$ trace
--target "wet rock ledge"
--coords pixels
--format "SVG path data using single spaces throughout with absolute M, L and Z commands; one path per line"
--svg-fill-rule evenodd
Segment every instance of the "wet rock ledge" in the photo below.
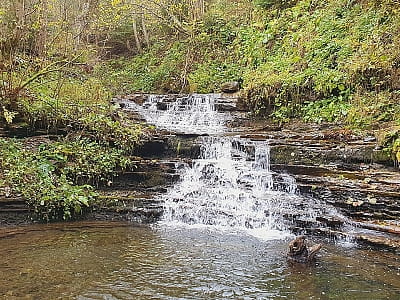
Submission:
M 286 173 L 291 175 L 295 178 L 300 193 L 318 202 L 323 206 L 328 203 L 349 219 L 343 220 L 320 215 L 313 224 L 304 223 L 299 216 L 296 228 L 296 217 L 294 230 L 307 231 L 318 234 L 333 236 L 349 236 L 364 244 L 383 246 L 392 249 L 400 249 L 400 172 L 387 155 L 379 146 L 373 132 L 357 134 L 349 130 L 329 125 L 319 125 L 291 124 L 277 128 L 275 124 L 270 124 L 263 122 L 245 122 L 232 128 L 243 137 L 253 140 L 269 140 L 271 148 L 271 169 L 278 173 Z M 356 232 L 351 234 L 346 233 L 345 225 L 350 225 L 356 228 Z

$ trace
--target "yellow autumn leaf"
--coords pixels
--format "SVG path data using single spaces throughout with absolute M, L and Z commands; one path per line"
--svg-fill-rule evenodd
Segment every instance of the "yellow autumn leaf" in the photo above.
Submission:
M 111 3 L 111 5 L 115 7 L 116 6 L 120 4 L 121 2 L 121 0 L 112 0 Z

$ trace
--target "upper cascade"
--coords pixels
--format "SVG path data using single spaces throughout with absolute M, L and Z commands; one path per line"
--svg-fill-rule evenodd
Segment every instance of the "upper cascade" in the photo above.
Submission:
M 226 114 L 217 111 L 215 107 L 216 100 L 220 94 L 193 94 L 189 95 L 181 95 L 176 97 L 172 103 L 169 96 L 161 95 L 149 95 L 146 100 L 141 106 L 134 104 L 133 108 L 143 115 L 146 121 L 161 128 L 176 132 L 192 134 L 216 134 L 224 132 L 227 128 L 224 126 L 226 119 Z

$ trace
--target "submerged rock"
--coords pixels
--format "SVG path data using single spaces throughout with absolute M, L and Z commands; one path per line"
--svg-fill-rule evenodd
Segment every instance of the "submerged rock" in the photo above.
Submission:
M 322 246 L 322 244 L 318 244 L 308 248 L 306 243 L 305 240 L 305 236 L 299 236 L 289 243 L 288 261 L 291 263 L 296 263 L 307 264 L 312 262 L 315 258 L 315 256 Z

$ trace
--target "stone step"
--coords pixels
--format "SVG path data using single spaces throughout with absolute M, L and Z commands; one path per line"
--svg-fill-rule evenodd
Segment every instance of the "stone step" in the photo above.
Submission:
M 0 207 L 5 205 L 14 204 L 21 204 L 19 203 L 25 204 L 25 200 L 23 198 L 17 197 L 12 197 L 2 198 L 0 195 Z
M 2 207 L 1 209 L 0 207 L 0 213 L 24 213 L 29 212 L 29 208 L 27 207 L 11 208 L 6 208 Z

